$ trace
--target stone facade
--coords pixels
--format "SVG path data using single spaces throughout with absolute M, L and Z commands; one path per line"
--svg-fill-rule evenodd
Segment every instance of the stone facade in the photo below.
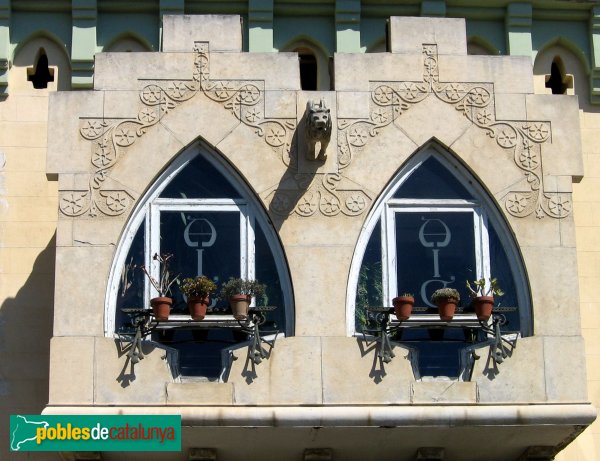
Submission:
M 175 17 L 166 19 L 162 54 L 99 55 L 96 61 L 94 91 L 51 95 L 47 172 L 58 175 L 59 201 L 56 259 L 55 327 L 51 350 L 50 401 L 46 413 L 80 412 L 137 405 L 181 411 L 183 405 L 231 408 L 303 406 L 322 408 L 325 431 L 338 427 L 334 413 L 353 409 L 356 419 L 346 424 L 357 427 L 369 411 L 382 412 L 378 418 L 393 418 L 398 431 L 407 426 L 392 414 L 411 414 L 428 404 L 463 406 L 467 414 L 485 403 L 493 415 L 506 405 L 523 409 L 537 405 L 546 416 L 504 423 L 526 430 L 549 421 L 554 432 L 538 429 L 540 443 L 521 445 L 522 440 L 497 452 L 498 460 L 534 444 L 560 447 L 593 419 L 594 410 L 588 406 L 583 344 L 577 298 L 577 255 L 572 208 L 572 179 L 583 175 L 577 101 L 572 97 L 535 95 L 528 58 L 468 56 L 462 19 L 391 18 L 390 27 L 391 53 L 383 56 L 344 54 L 335 56 L 335 92 L 303 93 L 294 56 L 285 54 L 242 54 L 238 17 Z M 269 361 L 259 366 L 260 376 L 249 382 L 238 359 L 224 383 L 179 383 L 170 373 L 163 349 L 148 347 L 145 360 L 135 367 L 135 380 L 125 386 L 116 378 L 128 359 L 116 351 L 111 331 L 105 331 L 108 300 L 106 287 L 125 224 L 160 172 L 200 138 L 235 167 L 262 204 L 278 232 L 294 286 L 295 335 L 278 341 Z M 375 350 L 361 351 L 361 341 L 347 336 L 349 276 L 358 238 L 371 208 L 387 184 L 412 154 L 432 144 L 455 155 L 488 190 L 514 235 L 529 278 L 535 326 L 533 337 L 524 338 L 493 380 L 483 359 L 476 363 L 470 383 L 417 382 L 408 360 L 400 358 L 387 365 L 382 381 L 370 376 Z M 334 125 L 327 161 L 315 165 L 303 158 L 294 135 L 300 128 L 308 99 L 328 101 Z M 207 443 L 205 436 L 192 429 L 184 438 L 184 446 Z M 201 426 L 229 426 L 223 419 L 205 415 Z M 184 425 L 195 426 L 202 409 L 183 416 Z M 75 363 L 85 364 L 75 380 L 64 381 Z M 433 437 L 436 443 L 455 451 L 461 445 Z M 473 456 L 483 456 L 486 445 L 472 444 Z M 494 430 L 513 435 L 516 430 L 500 423 Z M 430 420 L 435 435 L 446 425 Z M 226 432 L 226 428 L 213 442 L 219 449 Z M 84 273 L 85 284 L 71 282 Z M 258 415 L 257 425 L 272 427 Z M 310 417 L 291 427 L 307 426 Z M 384 406 L 393 405 L 388 417 Z M 256 437 L 268 437 L 270 429 Z
M 327 56 L 337 48 L 331 69 L 335 91 L 302 92 L 296 53 L 272 53 L 293 43 L 294 25 L 250 1 L 247 21 L 250 53 L 241 52 L 246 38 L 239 16 L 187 17 L 175 2 L 160 2 L 163 44 L 161 53 L 99 53 L 94 51 L 159 49 L 159 27 L 145 15 L 138 36 L 118 40 L 127 28 L 114 12 L 92 13 L 82 5 L 73 6 L 73 34 L 37 34 L 35 22 L 25 24 L 23 11 L 0 4 L 0 91 L 9 94 L 0 100 L 0 149 L 2 156 L 1 295 L 2 349 L 7 357 L 0 366 L 2 405 L 5 414 L 128 411 L 141 405 L 147 412 L 181 412 L 186 426 L 183 449 L 213 446 L 224 460 L 232 437 L 244 439 L 258 457 L 301 457 L 305 448 L 333 447 L 334 459 L 365 459 L 364 452 L 413 460 L 417 447 L 446 446 L 446 459 L 464 459 L 467 435 L 484 436 L 486 443 L 467 445 L 471 459 L 516 459 L 529 447 L 546 447 L 551 455 L 575 438 L 556 460 L 596 460 L 600 445 L 598 422 L 577 436 L 593 418 L 592 406 L 600 403 L 595 287 L 598 282 L 598 196 L 596 53 L 597 8 L 580 3 L 554 1 L 547 11 L 525 3 L 509 5 L 502 19 L 464 10 L 468 25 L 457 19 L 391 18 L 388 53 L 359 53 L 386 48 L 361 2 L 338 2 L 332 24 L 314 21 L 320 67 L 319 89 L 328 89 Z M 294 334 L 278 340 L 269 360 L 258 365 L 258 378 L 249 383 L 244 373 L 245 348 L 237 350 L 226 382 L 183 382 L 172 374 L 170 352 L 157 344 L 145 344 L 146 359 L 135 367 L 135 379 L 128 387 L 118 380 L 126 360 L 110 329 L 110 284 L 128 223 L 156 180 L 172 161 L 198 148 L 208 148 L 235 167 L 273 223 L 285 253 L 293 287 Z M 469 382 L 428 382 L 415 379 L 408 350 L 399 346 L 380 383 L 371 373 L 375 351 L 353 336 L 352 281 L 359 236 L 386 185 L 415 154 L 429 147 L 450 153 L 481 182 L 510 228 L 522 256 L 531 290 L 534 335 L 519 339 L 516 348 L 491 380 L 482 350 Z M 331 107 L 333 130 L 326 163 L 307 162 L 296 134 L 302 132 L 307 101 L 322 99 Z M 55 73 L 46 90 L 31 90 L 27 70 L 42 46 Z M 546 83 L 554 56 L 560 56 L 572 80 L 565 95 L 552 95 Z M 398 14 L 462 17 L 460 4 L 430 1 Z M 539 24 L 555 24 L 566 2 L 569 25 L 558 40 Z M 98 30 L 97 43 L 90 45 L 89 22 Z M 472 56 L 466 50 L 492 53 L 512 56 Z M 50 452 L 34 459 L 58 459 Z M 228 454 L 241 460 L 244 449 Z M 100 30 L 111 19 L 110 34 Z M 22 348 L 23 331 L 32 332 Z M 327 296 L 326 308 L 314 300 Z M 85 91 L 52 93 L 73 88 Z M 100 145 L 108 132 L 111 142 Z M 41 303 L 32 293 L 48 298 Z

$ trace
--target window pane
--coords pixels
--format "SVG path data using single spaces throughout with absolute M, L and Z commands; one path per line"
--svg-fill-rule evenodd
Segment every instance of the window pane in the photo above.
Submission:
M 208 161 L 200 155 L 189 162 L 180 172 L 168 185 L 160 195 L 161 198 L 240 198 L 240 196 L 227 179 Z
M 489 240 L 491 271 L 491 276 L 498 279 L 498 284 L 506 294 L 500 297 L 495 297 L 495 306 L 520 307 L 518 303 L 517 290 L 515 282 L 515 278 L 510 266 L 506 252 L 494 228 L 490 226 L 488 230 Z M 502 329 L 506 332 L 516 332 L 520 331 L 520 316 L 518 311 L 504 313 L 508 322 Z
M 444 199 L 472 199 L 473 197 L 461 183 L 456 179 L 452 173 L 437 160 L 430 156 L 418 169 L 411 174 L 394 194 L 393 198 Z
M 219 285 L 230 277 L 240 277 L 241 246 L 240 241 L 240 213 L 236 211 L 227 212 L 209 211 L 185 211 L 178 212 L 162 211 L 160 217 L 161 252 L 175 255 L 171 266 L 174 274 L 181 274 L 181 278 L 205 275 L 216 281 Z M 153 339 L 175 348 L 179 351 L 179 363 L 181 374 L 189 376 L 202 376 L 215 379 L 220 375 L 223 366 L 221 352 L 222 348 L 231 345 L 240 340 L 247 339 L 228 329 L 212 329 L 210 330 L 177 330 L 153 333 Z M 174 313 L 188 313 L 187 306 L 183 296 L 178 287 L 173 287 Z M 217 299 L 218 292 L 211 299 L 211 311 L 222 313 L 228 309 L 227 301 Z
M 181 278 L 199 275 L 205 275 L 219 283 L 227 281 L 229 277 L 240 277 L 240 259 L 241 255 L 240 234 L 240 213 L 236 211 L 228 212 L 189 211 L 183 212 L 162 211 L 160 220 L 161 253 L 174 254 L 171 267 L 174 274 L 181 274 Z M 175 309 L 185 309 L 185 304 L 180 290 L 176 286 L 173 292 Z M 211 305 L 224 309 L 227 305 L 226 301 L 213 301 Z
M 382 265 L 381 242 L 381 223 L 380 220 L 374 228 L 366 248 L 361 265 L 357 287 L 355 310 L 355 327 L 357 331 L 362 331 L 367 324 L 367 306 L 383 306 Z
M 121 308 L 145 308 L 144 299 L 145 277 L 142 271 L 137 269 L 145 264 L 144 252 L 145 226 L 142 222 L 132 242 L 121 273 L 121 278 L 117 298 L 115 320 L 116 332 L 130 330 L 130 316 L 121 312 Z
M 265 300 L 257 299 L 257 305 L 263 304 L 273 306 L 278 306 L 276 310 L 266 313 L 267 322 L 264 325 L 264 329 L 271 330 L 277 329 L 281 332 L 285 332 L 285 313 L 281 283 L 273 255 L 270 249 L 263 231 L 260 227 L 255 230 L 255 253 L 256 257 L 255 272 L 257 280 L 267 285 Z
M 476 276 L 476 265 L 474 229 L 474 214 L 470 212 L 399 212 L 395 214 L 397 262 L 397 281 L 398 293 L 409 292 L 415 294 L 415 305 L 434 307 L 430 300 L 431 295 L 436 289 L 448 286 L 460 291 L 462 305 L 468 298 L 465 283 L 466 279 L 473 280 Z

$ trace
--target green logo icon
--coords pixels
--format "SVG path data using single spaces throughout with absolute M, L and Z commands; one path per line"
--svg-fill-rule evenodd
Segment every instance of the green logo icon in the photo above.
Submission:
M 10 451 L 181 451 L 181 415 L 47 415 L 10 415 Z

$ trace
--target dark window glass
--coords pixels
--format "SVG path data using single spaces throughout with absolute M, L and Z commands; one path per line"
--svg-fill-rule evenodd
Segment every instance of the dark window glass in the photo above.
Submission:
M 362 260 L 357 287 L 355 310 L 355 323 L 357 331 L 363 331 L 364 327 L 372 328 L 368 321 L 368 316 L 366 308 L 369 306 L 384 306 L 383 296 L 382 273 L 381 234 L 381 224 L 380 220 L 374 228 Z
M 142 271 L 136 268 L 144 265 L 145 261 L 144 251 L 145 231 L 144 223 L 142 223 L 137 231 L 133 240 L 123 268 L 117 297 L 116 308 L 116 320 L 117 332 L 126 332 L 131 331 L 130 317 L 122 312 L 121 309 L 126 308 L 144 308 L 145 277 Z
M 257 305 L 262 305 L 277 306 L 277 309 L 266 313 L 266 321 L 264 328 L 271 331 L 277 329 L 284 332 L 285 326 L 285 317 L 283 295 L 281 284 L 276 265 L 275 260 L 263 231 L 258 226 L 255 232 L 255 254 L 256 262 L 255 267 L 256 279 L 262 283 L 267 284 L 267 289 L 265 298 L 256 300 Z
M 192 159 L 166 187 L 160 195 L 161 198 L 240 198 L 239 194 L 227 179 L 208 161 L 203 157 L 199 155 Z
M 457 181 L 453 174 L 437 160 L 433 157 L 429 157 L 423 164 L 410 175 L 392 197 L 397 198 L 440 199 L 472 199 L 473 197 L 461 183 Z
M 433 307 L 430 301 L 431 294 L 437 289 L 445 287 L 456 288 L 461 294 L 461 299 L 468 299 L 464 281 L 476 279 L 476 263 L 473 212 L 402 212 L 396 214 L 397 280 L 398 293 L 407 292 L 414 293 L 416 305 Z
M 489 245 L 491 269 L 491 275 L 498 279 L 498 284 L 504 292 L 502 297 L 495 296 L 495 306 L 518 307 L 517 290 L 515 280 L 515 276 L 510 265 L 507 255 L 495 230 L 491 225 L 488 229 L 489 239 Z M 503 328 L 504 331 L 516 332 L 520 331 L 520 318 L 518 310 L 517 311 L 504 313 L 508 322 Z
M 170 267 L 172 274 L 180 274 L 180 278 L 206 275 L 215 281 L 219 287 L 231 277 L 241 277 L 242 243 L 247 236 L 242 234 L 242 212 L 236 209 L 218 210 L 219 206 L 203 205 L 203 210 L 183 211 L 160 210 L 160 223 L 152 223 L 160 226 L 160 247 L 151 251 L 174 255 Z M 218 379 L 223 370 L 224 348 L 248 339 L 246 334 L 228 328 L 156 330 L 151 334 L 153 340 L 178 350 L 180 373 L 185 376 L 199 376 L 209 379 Z M 230 181 L 202 156 L 198 156 L 187 164 L 163 191 L 160 197 L 175 199 L 187 198 L 242 199 Z M 257 299 L 256 303 L 277 306 L 276 310 L 266 314 L 266 322 L 261 328 L 264 334 L 285 331 L 285 309 L 282 287 L 274 257 L 264 232 L 257 224 L 255 230 L 255 278 L 268 286 L 265 299 Z M 132 331 L 128 317 L 119 310 L 124 307 L 144 307 L 144 293 L 148 283 L 142 271 L 136 270 L 128 275 L 128 288 L 122 296 L 119 292 L 115 317 L 117 332 Z M 126 256 L 129 267 L 145 265 L 145 226 L 141 225 Z M 174 299 L 172 314 L 188 314 L 186 300 L 177 285 L 173 285 L 171 294 Z M 219 300 L 216 292 L 209 306 L 209 314 L 230 314 L 227 301 Z
M 417 211 L 409 205 L 393 208 L 394 234 L 386 237 L 395 241 L 396 254 L 388 256 L 396 259 L 396 273 L 389 276 L 396 279 L 397 291 L 393 296 L 407 292 L 414 294 L 416 307 L 429 307 L 428 313 L 438 313 L 430 300 L 432 292 L 441 287 L 456 288 L 460 293 L 463 312 L 472 312 L 469 294 L 465 284 L 466 280 L 474 280 L 480 277 L 477 271 L 477 243 L 483 236 L 476 233 L 475 220 L 480 219 L 473 208 L 458 209 L 449 201 L 447 205 L 438 202 L 429 206 L 427 200 L 476 200 L 473 196 L 456 178 L 443 163 L 433 157 L 429 157 L 405 180 L 394 194 L 394 198 L 415 199 L 424 200 L 422 207 L 432 211 Z M 487 340 L 481 330 L 461 327 L 451 328 L 399 328 L 394 339 L 416 349 L 417 365 L 421 376 L 457 378 L 461 372 L 460 357 L 466 347 L 474 342 Z M 378 223 L 367 244 L 359 274 L 356 297 L 355 326 L 357 332 L 373 328 L 364 312 L 367 305 L 383 305 L 390 300 L 382 300 L 382 267 L 383 263 L 381 248 L 383 244 L 392 249 L 391 241 L 381 242 L 381 224 Z M 489 261 L 481 261 L 482 265 L 489 264 L 492 277 L 496 277 L 500 286 L 506 293 L 503 297 L 496 297 L 496 306 L 518 307 L 516 275 L 508 255 L 498 236 L 497 230 L 488 222 L 488 240 L 480 243 L 489 250 Z M 519 311 L 505 313 L 508 323 L 501 328 L 504 333 L 520 331 Z M 413 316 L 423 315 L 413 311 Z
M 300 69 L 300 73 L 301 85 L 302 90 L 309 91 L 317 91 L 317 62 L 315 56 L 311 54 L 299 54 Z
M 240 213 L 236 211 L 219 212 L 183 212 L 162 211 L 160 221 L 161 253 L 175 255 L 172 261 L 171 268 L 174 274 L 179 274 L 183 277 L 194 277 L 198 275 L 205 275 L 219 284 L 231 277 L 240 277 Z M 175 308 L 185 311 L 186 305 L 178 287 L 174 286 L 173 295 Z M 213 300 L 212 306 L 223 309 L 227 306 L 226 302 Z
M 28 68 L 27 71 L 28 75 L 27 80 L 32 82 L 34 89 L 43 89 L 47 88 L 49 82 L 54 82 L 54 69 L 49 68 L 49 65 L 47 56 L 42 49 L 34 68 Z

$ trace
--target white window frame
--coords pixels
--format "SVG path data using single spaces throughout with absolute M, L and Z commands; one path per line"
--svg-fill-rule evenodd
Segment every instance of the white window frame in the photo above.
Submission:
M 395 232 L 392 214 L 398 206 L 405 207 L 405 211 L 412 207 L 433 211 L 447 211 L 438 207 L 458 208 L 471 207 L 479 213 L 481 260 L 481 275 L 489 278 L 490 266 L 488 224 L 491 219 L 509 259 L 515 261 L 511 266 L 515 278 L 522 336 L 533 336 L 533 323 L 529 287 L 522 257 L 502 214 L 488 194 L 457 160 L 441 146 L 435 142 L 430 142 L 421 148 L 403 167 L 384 189 L 376 201 L 367 218 L 357 242 L 348 278 L 346 328 L 348 337 L 356 335 L 355 321 L 356 293 L 361 265 L 368 243 L 379 221 L 381 220 L 382 270 L 384 297 L 390 304 L 395 295 L 390 286 L 390 274 L 395 274 L 395 260 L 392 266 L 386 253 L 391 251 L 386 242 L 391 231 Z M 431 156 L 435 157 L 446 165 L 449 172 L 478 201 L 462 200 L 438 200 L 430 199 L 418 200 L 393 198 L 394 193 L 399 189 L 409 176 Z M 395 234 L 393 240 L 395 247 Z
M 165 211 L 178 212 L 237 212 L 240 216 L 240 277 L 246 279 L 255 279 L 255 216 L 249 212 L 247 204 L 244 200 L 236 199 L 184 199 L 160 198 L 154 200 L 150 205 L 149 213 L 146 221 L 149 225 L 146 234 L 146 248 L 150 249 L 145 253 L 146 267 L 151 267 L 151 274 L 155 279 L 159 280 L 160 263 L 151 257 L 155 254 L 161 254 L 160 241 L 160 214 Z M 146 281 L 145 302 L 147 306 L 150 299 L 158 295 L 156 289 Z
M 144 252 L 146 265 L 154 276 L 158 275 L 158 264 L 151 259 L 153 254 L 152 249 L 157 248 L 156 240 L 152 243 L 152 236 L 157 226 L 150 223 L 160 223 L 160 219 L 150 217 L 153 207 L 158 207 L 158 212 L 171 206 L 188 206 L 197 210 L 207 207 L 214 211 L 218 209 L 240 211 L 240 218 L 246 230 L 241 242 L 246 249 L 244 259 L 240 267 L 242 276 L 255 277 L 255 230 L 259 220 L 270 249 L 273 255 L 277 271 L 280 277 L 284 305 L 279 307 L 285 310 L 285 325 L 282 332 L 286 337 L 294 334 L 295 322 L 293 292 L 287 262 L 275 230 L 269 224 L 268 215 L 258 206 L 250 200 L 236 199 L 174 199 L 158 198 L 162 192 L 188 163 L 198 155 L 202 155 L 208 161 L 225 177 L 232 174 L 231 167 L 217 155 L 209 154 L 213 149 L 202 141 L 198 140 L 181 153 L 172 163 L 153 183 L 136 205 L 124 230 L 115 252 L 115 257 L 110 271 L 105 299 L 104 314 L 104 336 L 115 337 L 115 315 L 121 272 L 131 245 L 140 226 L 145 226 Z M 232 185 L 242 197 L 250 197 L 254 194 L 243 181 L 232 181 Z M 145 279 L 145 302 L 148 306 L 151 291 L 150 284 Z
M 469 213 L 473 215 L 474 245 L 476 268 L 476 278 L 490 278 L 489 238 L 487 231 L 487 218 L 476 201 L 450 199 L 442 200 L 389 199 L 386 203 L 385 211 L 382 215 L 381 231 L 382 257 L 382 281 L 384 300 L 388 306 L 392 306 L 392 299 L 398 295 L 397 274 L 396 219 L 404 213 L 423 213 L 434 212 L 457 213 Z

